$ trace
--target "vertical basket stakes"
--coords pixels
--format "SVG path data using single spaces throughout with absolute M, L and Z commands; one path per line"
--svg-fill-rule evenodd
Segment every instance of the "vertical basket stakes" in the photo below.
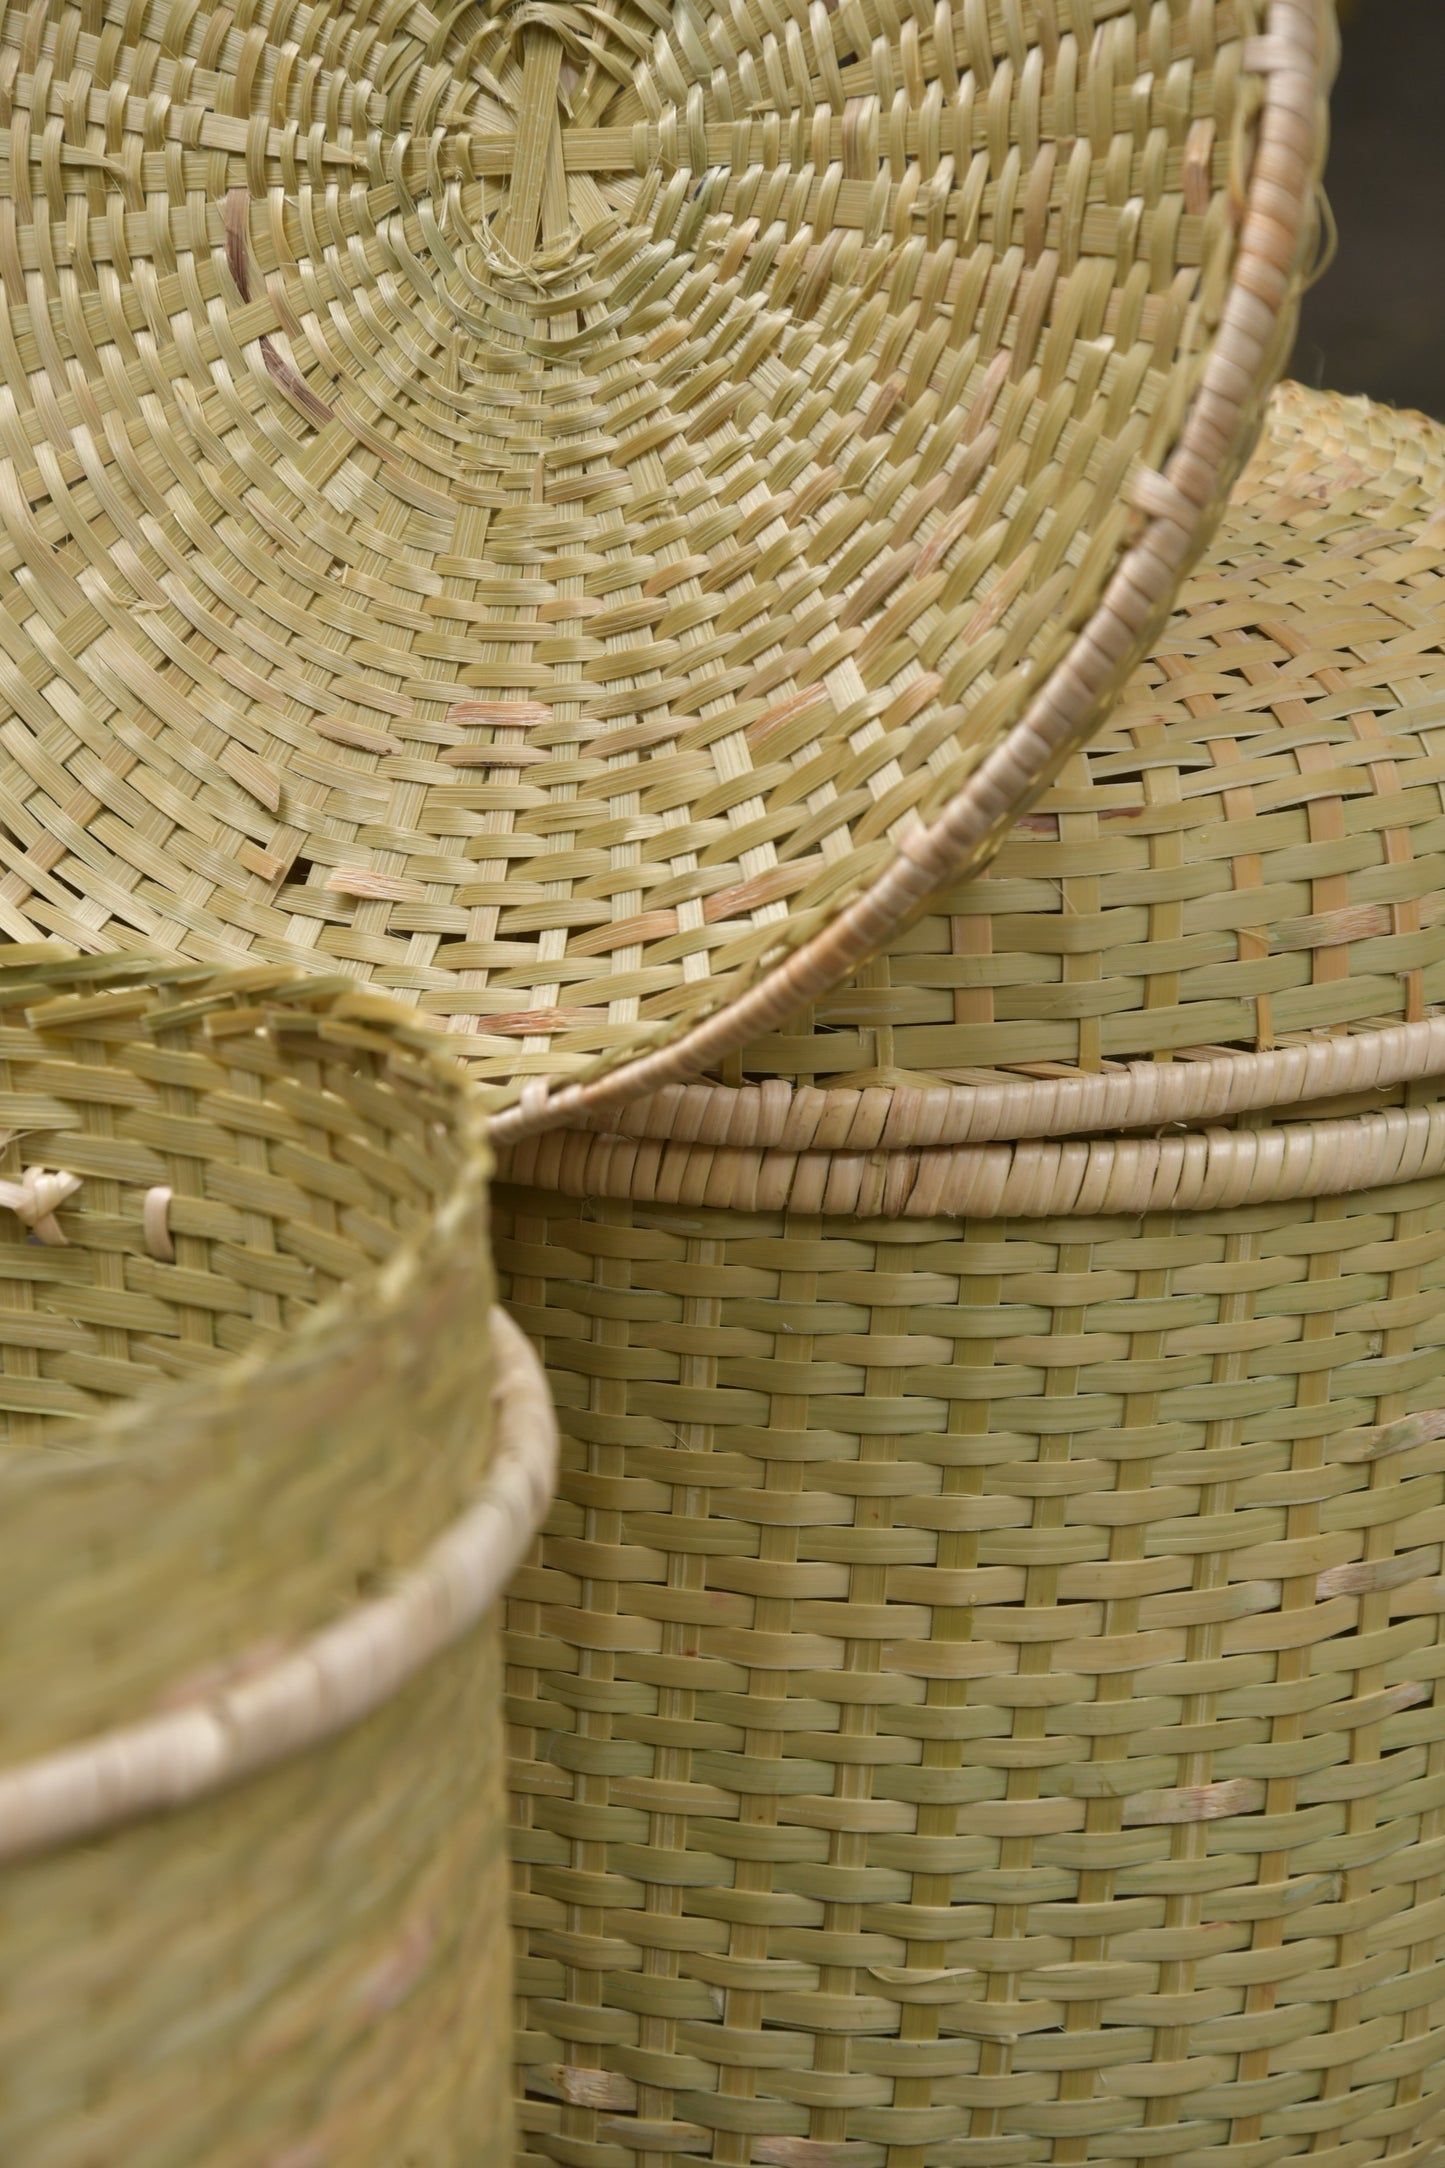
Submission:
M 1100 740 L 1041 800 L 983 880 L 942 900 L 863 984 L 744 1056 L 749 1085 L 680 1087 L 591 1130 L 523 1141 L 502 1164 L 497 1249 L 514 1314 L 543 1347 L 565 1437 L 559 1504 L 509 1603 L 524 2107 L 531 2159 L 608 2168 L 680 2157 L 782 2168 L 985 2168 L 1426 2163 L 1445 2142 L 1445 2050 L 1438 1963 L 1445 1847 L 1445 1167 L 1442 862 L 1445 851 L 1445 430 L 1293 392 L 1180 608 Z
M 0 2011 L 0 2154 L 33 2168 L 143 2161 L 148 2167 L 507 2162 L 505 1885 L 494 1599 L 549 1497 L 554 1441 L 548 1394 L 526 1345 L 490 1303 L 485 1161 L 456 1080 L 405 1015 L 341 982 L 78 960 L 36 947 L 7 952 L 0 992 L 0 1402 L 6 1565 L 0 1588 L 0 1907 L 7 1989 Z

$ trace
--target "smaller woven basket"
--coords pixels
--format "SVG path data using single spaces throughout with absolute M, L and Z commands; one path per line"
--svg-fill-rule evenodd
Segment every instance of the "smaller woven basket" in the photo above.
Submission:
M 11 949 L 0 977 L 0 1489 L 5 1527 L 0 1626 L 0 2157 L 28 2168 L 388 2168 L 508 2162 L 506 1886 L 493 1598 L 546 1506 L 555 1445 L 545 1387 L 521 1338 L 489 1304 L 486 1165 L 464 1087 L 405 1014 L 348 986 L 267 970 L 226 976 Z

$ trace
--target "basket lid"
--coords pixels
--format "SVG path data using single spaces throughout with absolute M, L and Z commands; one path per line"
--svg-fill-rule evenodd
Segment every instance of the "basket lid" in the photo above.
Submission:
M 846 1090 L 956 1088 L 961 1135 L 1044 1134 L 1111 1121 L 1156 1122 L 1360 1089 L 1445 1072 L 1445 428 L 1423 417 L 1284 385 L 1271 402 L 1264 439 L 1150 659 L 1138 669 L 1103 732 L 1015 826 L 985 875 L 943 896 L 860 975 L 727 1063 L 724 1082 Z M 628 1131 L 677 1134 L 678 1106 L 665 1095 L 627 1111 Z M 705 1132 L 741 1136 L 738 1095 L 719 1089 Z M 1108 1099 L 1073 1086 L 1088 1077 L 1117 1084 Z
M 0 50 L 0 122 L 10 130 L 0 269 L 5 290 L 0 927 L 12 937 L 339 968 L 446 1020 L 518 1129 L 699 1065 L 851 969 L 944 879 L 981 862 L 1019 803 L 1082 737 L 1143 646 L 1214 518 L 1284 349 L 1312 214 L 1331 30 L 1327 0 L 914 2 L 510 1 L 458 13 L 209 0 L 169 14 L 102 5 L 11 14 Z

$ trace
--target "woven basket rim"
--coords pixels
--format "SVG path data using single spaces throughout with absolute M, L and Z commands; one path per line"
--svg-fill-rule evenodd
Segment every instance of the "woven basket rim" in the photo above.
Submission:
M 637 1205 L 880 1219 L 1124 1217 L 1223 1210 L 1348 1195 L 1445 1173 L 1445 1104 L 1291 1122 L 1258 1129 L 1206 1129 L 1160 1137 L 1101 1137 L 972 1145 L 796 1150 L 677 1144 L 574 1132 L 527 1139 L 502 1162 L 500 1182 L 583 1200 L 625 1201 Z
M 58 1004 L 68 996 L 92 998 L 97 984 L 106 990 L 191 989 L 183 1009 L 164 1021 L 179 1024 L 221 1009 L 245 994 L 255 1006 L 270 1006 L 270 1021 L 280 1024 L 290 1016 L 320 1026 L 323 1015 L 336 1029 L 320 1034 L 341 1042 L 348 1027 L 354 1032 L 381 1030 L 469 1109 L 472 1097 L 466 1070 L 442 1030 L 404 1002 L 340 972 L 321 974 L 291 963 L 216 964 L 147 949 L 82 952 L 60 940 L 38 939 L 32 942 L 0 941 L 0 1009 L 24 1005 L 26 992 L 33 987 L 36 999 L 56 1002 L 55 1021 L 62 1028 L 68 1020 Z M 476 1127 L 475 1115 L 467 1113 L 468 1129 Z
M 1094 613 L 1018 719 L 932 824 L 905 836 L 884 873 L 819 932 L 762 972 L 745 993 L 654 1051 L 624 1057 L 599 1076 L 558 1086 L 537 1077 L 492 1117 L 491 1135 L 502 1144 L 650 1093 L 696 1073 L 815 1000 L 879 950 L 927 900 L 978 859 L 1080 734 L 1129 652 L 1176 590 L 1189 563 L 1207 539 L 1268 380 L 1270 351 L 1292 306 L 1292 282 L 1315 199 L 1320 146 L 1319 87 L 1327 29 L 1323 0 L 1270 0 L 1266 32 L 1246 42 L 1243 65 L 1263 82 L 1256 151 L 1242 195 L 1238 249 L 1210 351 L 1163 472 L 1146 471 L 1137 476 L 1130 503 L 1142 523 L 1137 539 L 1117 568 Z
M 664 1142 L 685 1148 L 807 1151 L 928 1149 L 1179 1125 L 1193 1127 L 1251 1113 L 1279 1113 L 1322 1100 L 1445 1077 L 1445 1015 L 1267 1049 L 1220 1053 L 1197 1059 L 1131 1061 L 1102 1071 L 1047 1078 L 1004 1076 L 987 1084 L 801 1086 L 780 1078 L 738 1086 L 704 1083 L 671 1085 L 616 1110 L 585 1111 L 570 1128 L 621 1139 Z
M 559 1446 L 551 1396 L 536 1353 L 504 1311 L 494 1307 L 489 1322 L 495 1366 L 496 1451 L 482 1490 L 469 1508 L 385 1594 L 366 1602 L 262 1669 L 190 1706 L 0 1771 L 0 1860 L 12 1861 L 105 1833 L 145 1815 L 188 1806 L 347 1731 L 392 1698 L 427 1664 L 459 1640 L 493 1605 L 530 1543 L 550 1500 Z

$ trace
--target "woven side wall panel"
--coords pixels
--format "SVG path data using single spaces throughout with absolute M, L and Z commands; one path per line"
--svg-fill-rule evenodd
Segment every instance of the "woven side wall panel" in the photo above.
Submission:
M 528 2159 L 569 2168 L 621 2168 L 679 2158 L 783 2168 L 1057 2168 L 1097 2160 L 1264 2167 L 1305 2153 L 1336 2168 L 1427 2158 L 1445 2121 L 1436 1960 L 1445 1840 L 1441 1545 L 1445 1522 L 1445 1181 L 1196 1216 L 923 1224 L 565 1202 L 536 1191 L 502 1193 L 500 1258 L 517 1318 L 543 1343 L 566 1439 L 560 1503 L 508 1609 L 523 2099 Z
M 10 947 L 0 974 L 0 1773 L 0 2161 L 39 2168 L 508 2168 L 512 2151 L 506 2015 L 511 2001 L 497 1595 L 549 1497 L 555 1437 L 540 1366 L 492 1302 L 487 1156 L 474 1095 L 411 1014 L 340 983 L 284 972 L 228 973 Z
M 74 2168 L 134 2162 L 137 2168 L 411 2168 L 510 2168 L 506 2011 L 509 1983 L 496 1619 L 346 1739 L 177 1817 L 159 1816 L 101 1840 L 7 1868 L 0 1881 L 3 1990 L 0 1994 L 0 2147 L 7 2162 Z

